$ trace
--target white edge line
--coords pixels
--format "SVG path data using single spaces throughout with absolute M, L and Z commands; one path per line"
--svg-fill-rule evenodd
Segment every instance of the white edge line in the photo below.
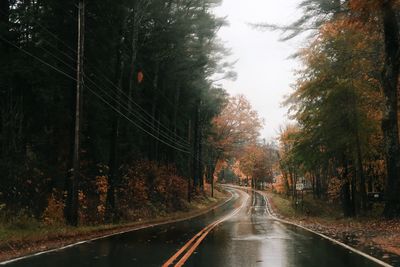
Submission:
M 188 220 L 201 216 L 218 208 L 224 205 L 228 202 L 232 200 L 233 194 L 228 191 L 231 195 L 228 199 L 214 207 L 212 209 L 206 210 L 198 214 L 187 217 L 169 221 L 165 222 L 156 223 L 135 228 L 114 233 L 102 236 L 87 240 L 80 241 L 75 243 L 52 249 L 43 251 L 28 255 L 19 257 L 12 259 L 0 262 L 0 265 L 5 265 L 22 260 L 38 256 L 44 254 L 55 252 L 76 246 L 86 243 L 89 243 L 98 240 L 107 238 L 113 236 L 115 236 L 148 228 L 175 223 L 183 221 Z
M 267 210 L 270 216 L 274 219 L 283 223 L 293 225 L 295 226 L 303 229 L 326 239 L 330 241 L 335 244 L 339 245 L 347 249 L 368 259 L 382 266 L 389 267 L 393 267 L 393 266 L 372 256 L 365 253 L 350 246 L 332 238 L 308 228 L 299 224 L 282 219 L 279 218 L 272 214 L 269 201 L 265 194 L 258 192 L 260 191 L 254 190 L 257 192 L 261 194 L 264 198 L 267 204 Z

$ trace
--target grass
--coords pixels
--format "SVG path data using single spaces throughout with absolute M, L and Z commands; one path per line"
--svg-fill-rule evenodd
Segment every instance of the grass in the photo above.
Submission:
M 274 206 L 278 211 L 278 213 L 286 217 L 290 218 L 302 216 L 313 217 L 317 217 L 322 219 L 331 220 L 336 220 L 342 217 L 341 213 L 340 208 L 337 204 L 333 203 L 329 203 L 325 201 L 321 200 L 315 199 L 310 195 L 304 195 L 304 202 L 302 206 L 300 205 L 296 208 L 293 201 L 285 196 L 280 194 L 274 193 L 269 193 L 269 197 L 270 197 Z

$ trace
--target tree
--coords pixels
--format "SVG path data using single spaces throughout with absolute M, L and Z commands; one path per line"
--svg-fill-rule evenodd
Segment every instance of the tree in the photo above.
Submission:
M 214 118 L 210 136 L 208 141 L 212 150 L 212 158 L 210 158 L 210 163 L 209 168 L 211 168 L 210 173 L 214 173 L 216 164 L 221 160 L 226 160 L 231 159 L 240 154 L 242 149 L 246 144 L 255 143 L 259 135 L 259 132 L 263 125 L 263 121 L 252 107 L 249 101 L 242 95 L 237 95 L 239 96 L 230 97 L 229 100 L 218 116 Z
M 400 51 L 400 36 L 398 23 L 396 15 L 395 5 L 396 1 L 381 1 L 380 8 L 382 15 L 385 50 L 385 62 L 382 74 L 381 82 L 385 99 L 385 105 L 384 114 L 382 122 L 382 128 L 384 135 L 387 171 L 386 188 L 386 204 L 384 214 L 387 218 L 397 217 L 400 216 L 400 197 L 398 193 L 400 189 L 400 154 L 398 114 L 398 85 L 400 65 L 399 61 Z
M 263 143 L 255 143 L 247 145 L 242 149 L 240 154 L 237 159 L 239 162 L 240 171 L 247 176 L 246 178 L 252 178 L 252 186 L 255 188 L 260 186 L 260 183 L 271 183 L 273 180 L 273 166 L 277 161 L 276 152 L 274 148 Z

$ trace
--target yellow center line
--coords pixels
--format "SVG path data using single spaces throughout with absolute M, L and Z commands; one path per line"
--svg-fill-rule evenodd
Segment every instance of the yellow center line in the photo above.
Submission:
M 206 231 L 212 226 L 216 223 L 215 222 L 210 224 L 204 228 L 199 232 L 190 240 L 177 252 L 167 261 L 161 266 L 163 267 L 167 267 L 171 265 L 194 241 Z
M 214 222 L 205 227 L 190 240 L 177 252 L 161 266 L 166 267 L 167 267 L 173 264 L 176 260 L 183 252 L 187 250 L 187 251 L 182 257 L 175 265 L 177 267 L 183 266 L 183 265 L 194 252 L 196 249 L 205 238 L 211 230 L 221 223 L 229 219 L 235 215 L 243 208 L 247 201 L 248 197 L 248 194 L 246 198 L 240 207 L 236 209 L 230 214 L 221 219 Z

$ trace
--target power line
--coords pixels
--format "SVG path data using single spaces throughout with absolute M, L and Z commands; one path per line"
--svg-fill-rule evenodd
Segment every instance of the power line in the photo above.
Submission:
M 116 85 L 108 78 L 103 74 L 101 72 L 98 68 L 95 67 L 88 63 L 89 66 L 92 67 L 100 73 L 105 81 L 106 81 L 113 87 L 127 98 L 129 102 L 133 104 L 141 110 L 146 115 L 153 121 L 155 122 L 167 131 L 173 134 L 174 135 L 183 142 L 187 144 L 189 144 L 189 142 L 172 131 L 166 126 L 156 119 L 143 108 L 136 102 L 130 97 L 120 88 Z
M 156 131 L 156 130 L 152 124 L 145 118 L 139 113 L 136 114 L 131 110 L 125 106 L 114 97 L 108 94 L 107 92 L 91 79 L 84 74 L 84 78 L 85 77 L 95 86 L 110 98 L 116 102 L 116 104 L 118 104 L 123 107 L 123 108 L 149 127 L 154 131 Z M 61 59 L 46 49 L 42 48 L 44 50 L 52 56 L 73 70 L 76 70 L 66 62 Z M 171 136 L 161 132 L 161 133 L 164 137 L 170 141 L 176 142 L 176 138 L 175 141 Z M 177 142 L 177 146 L 178 145 L 182 147 L 187 148 L 188 144 L 182 144 L 181 142 Z
M 104 103 L 110 107 L 112 109 L 130 122 L 137 127 L 157 140 L 170 147 L 174 149 L 182 152 L 188 154 L 192 153 L 189 151 L 184 150 L 175 146 L 171 144 L 166 142 L 158 137 L 149 132 L 143 128 L 120 111 L 110 103 L 101 96 L 98 94 L 93 90 L 90 87 L 86 86 L 87 89 L 93 94 L 97 97 Z
M 43 47 L 40 47 L 40 48 L 53 57 L 73 71 L 76 71 L 76 68 L 70 65 L 70 63 L 68 63 L 47 49 Z
M 45 39 L 42 38 L 43 41 L 45 42 L 51 47 L 56 50 L 60 53 L 66 57 L 70 60 L 74 62 L 75 62 L 76 59 L 71 56 L 65 52 L 61 50 L 55 45 Z
M 135 102 L 128 96 L 127 96 L 125 92 L 117 86 L 111 81 L 103 74 L 102 74 L 100 70 L 92 65 L 93 64 L 87 64 L 91 67 L 92 67 L 97 70 L 101 74 L 103 79 L 104 79 L 120 92 L 126 96 L 128 100 L 138 107 L 144 112 L 145 112 L 147 116 L 151 118 L 151 120 L 152 120 L 171 133 L 176 136 L 176 137 L 187 145 L 189 145 L 189 144 L 186 140 L 179 136 L 174 132 L 173 132 L 167 127 L 157 120 L 151 115 L 146 112 L 140 105 Z M 76 69 L 72 67 L 67 63 L 63 60 L 58 57 L 48 50 L 42 47 L 40 47 L 44 50 L 59 61 L 66 65 L 67 66 L 71 69 L 75 71 Z M 61 53 L 63 53 L 62 51 L 57 48 L 53 45 L 51 45 L 52 47 Z M 138 116 L 140 116 L 149 123 L 151 123 L 139 113 L 138 112 Z M 46 28 L 40 24 L 37 25 L 41 26 L 39 27 Z M 94 76 L 98 78 L 98 76 L 93 73 L 92 73 Z M 47 43 L 51 44 L 49 41 L 45 40 Z M 50 33 L 52 33 L 47 29 L 45 30 Z M 54 34 L 52 35 L 56 37 Z M 60 42 L 62 42 L 61 39 Z
M 154 131 L 158 131 L 154 127 L 149 121 L 142 117 L 137 117 L 141 114 L 137 113 L 132 112 L 134 111 L 125 106 L 126 103 L 123 103 L 119 101 L 116 97 L 112 96 L 91 79 L 85 75 L 85 76 L 88 80 L 90 82 L 103 93 L 117 104 L 119 105 L 132 115 Z M 180 142 L 177 142 L 175 138 L 174 140 L 173 137 L 161 131 L 162 136 L 170 140 L 168 141 L 176 142 L 176 144 L 184 148 L 186 148 L 189 146 L 186 144 L 184 144 Z
M 138 119 L 149 127 L 154 131 L 156 131 L 156 130 L 152 124 L 145 118 L 139 113 L 136 114 L 131 110 L 122 105 L 122 103 L 120 102 L 114 97 L 108 94 L 107 92 L 91 79 L 85 75 L 84 75 L 92 84 L 113 100 L 118 104 L 122 106 L 126 110 Z M 72 70 L 75 71 L 76 69 L 71 66 L 66 62 L 58 57 L 48 50 L 42 47 L 41 46 L 42 49 L 55 58 L 59 61 L 61 62 Z M 177 141 L 171 138 L 171 136 L 164 134 L 163 135 L 163 136 L 171 141 Z M 180 146 L 185 147 L 185 146 L 186 145 L 179 142 L 178 143 Z
M 23 48 L 18 46 L 6 39 L 1 35 L 0 34 L 0 39 L 10 45 L 35 59 L 45 65 L 59 73 L 75 81 L 76 81 L 76 78 L 68 74 L 56 67 L 55 67 L 52 65 L 43 60 L 29 52 Z
M 98 71 L 103 78 L 111 85 L 120 92 L 126 97 L 127 97 L 128 101 L 132 103 L 145 113 L 150 119 L 172 134 L 178 139 L 185 144 L 190 145 L 189 142 L 177 134 L 155 118 L 144 109 L 137 103 L 127 95 L 122 89 L 117 86 L 111 81 L 97 68 L 93 66 L 88 61 L 87 63 L 88 65 Z M 67 48 L 75 54 L 77 54 L 77 51 L 67 44 L 56 35 L 40 23 L 35 20 L 33 22 L 49 34 L 55 39 L 61 43 Z M 76 69 L 72 67 L 67 63 L 63 60 L 56 56 L 48 50 L 42 47 L 40 47 L 59 61 L 67 66 L 71 69 L 75 71 Z M 66 56 L 70 59 L 75 60 L 71 57 L 63 52 L 50 42 L 44 39 L 48 44 L 62 54 Z M 165 95 L 160 91 L 161 96 L 163 96 L 171 106 L 175 108 L 175 107 Z M 69 13 L 65 13 L 76 21 L 77 19 Z M 181 115 L 187 118 L 189 118 L 183 114 Z M 88 32 L 91 32 L 90 28 Z M 86 60 L 86 57 L 83 58 Z
M 160 95 L 167 101 L 167 103 L 171 105 L 171 107 L 176 108 L 176 106 L 160 91 L 159 90 Z M 149 116 L 164 128 L 167 130 L 172 132 L 172 131 L 165 126 L 164 126 L 154 118 L 153 117 L 152 115 L 148 114 L 147 115 Z M 96 68 L 93 66 L 88 62 L 87 64 L 95 69 L 102 75 L 105 77 L 107 77 L 97 68 Z M 97 35 L 91 29 L 87 29 L 89 33 L 93 34 L 91 35 Z M 109 82 L 115 87 L 117 87 L 113 82 L 108 79 L 105 79 Z M 73 19 L 76 20 L 76 18 L 71 15 L 72 14 L 66 13 L 65 13 Z M 124 49 L 129 50 L 129 49 L 123 42 L 123 45 Z M 187 119 L 191 119 L 185 115 L 186 114 L 180 114 Z M 178 136 L 178 138 L 187 143 L 188 142 L 184 139 Z M 139 105 L 138 107 L 144 111 L 146 114 L 147 112 Z M 177 134 L 175 133 L 173 131 L 173 134 Z M 132 101 L 134 100 L 130 99 L 128 100 L 132 100 Z M 147 72 L 144 73 L 148 74 Z
M 190 154 L 190 152 L 177 147 L 165 141 L 151 133 L 139 125 L 124 114 L 122 113 L 116 108 L 93 90 L 89 87 L 88 88 L 90 92 L 91 92 L 107 105 L 119 114 L 125 118 L 138 128 L 162 143 L 176 150 L 180 151 L 184 153 Z M 68 74 L 56 67 L 38 57 L 22 48 L 16 45 L 0 35 L 0 39 L 31 57 L 35 59 L 50 68 L 70 79 L 74 81 L 78 80 L 74 77 Z
M 131 110 L 122 105 L 119 101 L 112 96 L 110 95 L 102 88 L 92 80 L 88 77 L 85 75 L 86 78 L 95 86 L 118 104 L 122 106 L 126 110 L 142 122 L 144 123 L 154 131 L 156 131 L 156 130 L 152 124 L 145 118 L 139 113 L 136 114 Z M 76 69 L 60 58 L 48 50 L 43 47 L 41 48 L 59 61 L 61 62 L 72 70 L 75 71 Z M 176 142 L 176 138 L 175 141 L 171 136 L 164 133 L 162 133 L 163 136 L 171 141 Z M 187 142 L 187 144 L 183 144 L 180 142 L 176 143 L 181 147 L 185 147 L 189 145 Z M 137 117 L 139 116 L 140 118 Z

